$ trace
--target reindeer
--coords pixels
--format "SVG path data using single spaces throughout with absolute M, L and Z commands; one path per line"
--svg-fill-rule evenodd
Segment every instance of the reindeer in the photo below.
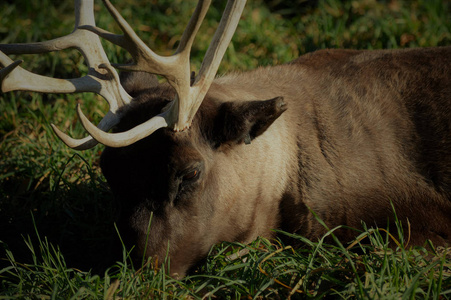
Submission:
M 72 149 L 85 150 L 100 142 L 106 146 L 101 158 L 101 168 L 112 190 L 121 199 L 124 208 L 119 223 L 124 238 L 136 247 L 136 254 L 160 259 L 170 256 L 170 274 L 181 277 L 206 256 L 212 245 L 222 241 L 250 242 L 258 236 L 273 237 L 276 228 L 314 239 L 321 237 L 328 229 L 343 225 L 360 228 L 363 221 L 369 226 L 393 226 L 396 215 L 403 225 L 409 224 L 409 245 L 423 245 L 428 238 L 435 245 L 445 245 L 451 241 L 451 47 L 396 50 L 361 51 L 351 50 L 322 50 L 304 55 L 288 64 L 262 68 L 242 73 L 234 73 L 215 79 L 217 69 L 236 28 L 245 4 L 243 0 L 229 0 L 198 74 L 194 76 L 190 73 L 189 55 L 194 38 L 210 4 L 210 0 L 200 0 L 174 54 L 167 57 L 159 56 L 146 46 L 108 0 L 102 1 L 125 34 L 116 35 L 94 26 L 93 1 L 75 0 L 75 30 L 67 36 L 41 43 L 0 45 L 2 91 L 22 90 L 51 93 L 95 92 L 109 102 L 109 111 L 97 126 L 93 125 L 78 106 L 77 112 L 89 136 L 81 139 L 71 138 L 52 124 L 54 131 Z M 90 71 L 85 77 L 73 79 L 54 79 L 30 73 L 19 66 L 22 61 L 12 61 L 6 54 L 41 53 L 76 47 L 85 57 Z M 109 62 L 100 43 L 99 36 L 127 50 L 134 59 L 131 63 L 116 65 Z M 349 241 L 356 235 L 355 231 L 341 228 L 334 233 L 343 241 Z M 153 74 L 165 76 L 167 83 L 159 83 Z M 125 71 L 122 82 L 115 68 Z M 326 228 L 317 221 L 315 214 L 325 222 Z

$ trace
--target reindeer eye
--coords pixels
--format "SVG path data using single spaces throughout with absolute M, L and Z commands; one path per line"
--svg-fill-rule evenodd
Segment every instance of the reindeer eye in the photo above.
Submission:
M 189 181 L 193 180 L 197 178 L 200 172 L 198 171 L 200 170 L 194 169 L 196 170 L 192 170 L 185 174 L 182 179 L 185 181 Z

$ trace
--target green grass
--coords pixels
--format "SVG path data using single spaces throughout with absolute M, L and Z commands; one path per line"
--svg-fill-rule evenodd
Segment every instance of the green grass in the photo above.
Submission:
M 245 298 L 322 298 L 451 299 L 450 249 L 442 249 L 430 253 L 424 248 L 400 247 L 396 252 L 386 247 L 389 238 L 384 231 L 371 229 L 361 234 L 362 240 L 351 249 L 336 242 L 310 241 L 294 235 L 305 246 L 296 250 L 275 240 L 271 241 L 260 239 L 250 245 L 224 244 L 214 247 L 206 262 L 191 276 L 182 281 L 176 281 L 147 263 L 137 270 L 131 266 L 127 253 L 119 244 L 114 226 L 120 207 L 109 190 L 98 166 L 102 145 L 83 153 L 68 149 L 52 132 L 50 123 L 54 123 L 77 138 L 85 135 L 74 109 L 78 101 L 93 120 L 98 121 L 106 110 L 106 105 L 99 97 L 88 94 L 61 95 L 14 92 L 0 95 L 0 240 L 3 248 L 0 252 L 0 299 L 125 298 Z M 378 1 L 372 0 L 350 1 L 326 0 L 305 6 L 300 0 L 287 7 L 276 6 L 277 1 L 269 1 L 272 11 L 260 0 L 248 2 L 236 34 L 220 68 L 219 73 L 287 62 L 304 53 L 323 48 L 341 48 L 368 49 L 451 45 L 451 1 L 426 0 L 408 1 Z M 72 2 L 16 0 L 0 2 L 0 43 L 43 41 L 72 32 Z M 194 7 L 192 1 L 175 0 L 147 1 L 113 1 L 142 38 L 160 54 L 171 54 Z M 76 77 L 87 73 L 82 58 L 76 51 L 68 50 L 54 54 L 21 56 L 25 68 L 44 75 L 65 78 Z M 216 1 L 208 14 L 192 52 L 193 70 L 198 70 L 214 27 L 220 17 L 222 1 Z M 117 32 L 117 27 L 100 2 L 96 4 L 96 19 L 99 26 Z M 107 43 L 103 43 L 112 62 L 126 60 L 126 53 Z M 245 259 L 228 260 L 228 254 L 246 248 Z
M 299 236 L 289 235 L 303 243 L 303 247 L 296 250 L 277 241 L 271 241 L 261 238 L 248 245 L 233 243 L 224 243 L 213 248 L 207 260 L 195 273 L 180 281 L 167 277 L 163 270 L 158 270 L 150 263 L 145 263 L 137 270 L 129 263 L 127 254 L 124 250 L 124 259 L 102 273 L 95 275 L 91 272 L 81 271 L 68 266 L 61 251 L 37 234 L 39 242 L 34 243 L 28 238 L 24 239 L 32 258 L 32 262 L 27 264 L 20 263 L 14 257 L 13 253 L 7 250 L 6 255 L 11 265 L 0 271 L 3 281 L 1 285 L 5 298 L 13 297 L 22 298 L 108 298 L 154 298 L 187 299 L 214 298 L 227 299 L 308 298 L 319 298 L 330 296 L 341 298 L 440 299 L 450 298 L 451 290 L 450 249 L 438 249 L 433 253 L 423 248 L 406 250 L 402 247 L 394 251 L 386 246 L 389 238 L 385 231 L 370 229 L 359 236 L 353 248 L 349 250 L 338 242 L 334 244 L 326 244 L 322 238 L 319 242 L 312 242 Z M 231 259 L 229 254 L 242 252 L 239 257 Z M 327 233 L 333 235 L 333 230 Z

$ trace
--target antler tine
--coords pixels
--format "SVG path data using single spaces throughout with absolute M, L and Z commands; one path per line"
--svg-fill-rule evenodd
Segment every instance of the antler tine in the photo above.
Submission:
M 95 25 L 93 10 L 93 0 L 75 0 L 75 28 L 71 34 L 45 42 L 20 44 L 0 44 L 0 62 L 4 67 L 0 72 L 0 77 L 3 91 L 21 90 L 54 93 L 94 92 L 101 95 L 109 104 L 110 110 L 98 125 L 101 130 L 108 130 L 118 123 L 119 119 L 116 113 L 118 108 L 130 102 L 131 98 L 121 86 L 117 72 L 112 68 L 97 36 L 89 31 L 79 30 L 82 25 Z M 8 54 L 35 54 L 61 50 L 69 48 L 76 48 L 83 54 L 89 68 L 88 75 L 80 78 L 70 79 L 58 79 L 37 75 L 18 67 L 19 62 L 14 62 L 1 52 L 2 51 Z M 52 124 L 56 134 L 71 148 L 82 150 L 92 148 L 97 142 L 90 137 L 82 139 L 75 139 L 71 138 L 58 129 Z
M 117 93 L 118 92 L 113 90 L 114 86 L 106 90 L 106 85 L 97 77 L 89 75 L 80 78 L 68 79 L 61 79 L 48 77 L 35 74 L 20 67 L 21 60 L 13 61 L 0 50 L 0 63 L 5 66 L 5 67 L 0 70 L 1 86 L 2 92 L 7 92 L 16 90 L 41 92 L 46 93 L 64 93 L 87 92 L 95 92 L 112 100 L 111 94 Z M 100 69 L 104 68 L 109 73 L 115 70 L 105 65 L 99 65 Z M 111 100 L 111 106 L 116 110 L 121 105 Z M 119 80 L 116 72 L 117 79 L 116 77 L 115 80 Z
M 104 3 L 108 10 L 123 32 L 123 35 L 117 35 L 92 25 L 87 25 L 81 26 L 78 28 L 90 31 L 123 48 L 131 54 L 135 62 L 128 64 L 113 64 L 113 66 L 126 71 L 142 71 L 162 75 L 164 75 L 164 68 L 159 68 L 164 62 L 166 58 L 158 55 L 151 50 L 137 35 L 131 27 L 111 3 L 109 0 L 103 0 Z
M 180 108 L 186 113 L 181 117 L 185 118 L 177 120 L 181 124 L 191 124 L 192 120 L 215 77 L 221 61 L 237 27 L 246 3 L 246 0 L 229 0 L 225 9 L 219 25 L 214 35 L 203 61 L 199 72 L 195 79 L 191 89 L 191 97 L 192 101 L 188 102 L 185 107 Z
M 134 64 L 116 66 L 129 71 L 144 71 L 165 76 L 176 91 L 177 95 L 168 110 L 140 125 L 126 132 L 110 134 L 91 126 L 84 127 L 95 139 L 108 146 L 115 147 L 122 147 L 130 144 L 153 133 L 156 129 L 166 126 L 172 127 L 176 131 L 180 131 L 190 127 L 191 123 L 207 92 L 213 80 L 223 56 L 237 26 L 247 0 L 229 0 L 221 21 L 208 50 L 200 72 L 196 78 L 194 85 L 190 87 L 190 77 L 189 56 L 193 40 L 207 11 L 211 0 L 200 0 L 192 17 L 182 37 L 179 47 L 173 56 L 165 57 L 158 56 L 143 43 L 108 0 L 103 0 L 109 10 L 124 32 L 124 36 L 115 35 L 98 28 L 85 26 L 84 28 L 94 32 L 114 43 L 129 51 L 135 60 Z M 80 117 L 84 125 L 83 117 Z
M 119 133 L 107 133 L 99 129 L 92 124 L 86 117 L 78 105 L 77 111 L 81 121 L 85 129 L 89 132 L 93 133 L 93 137 L 99 142 L 110 147 L 122 147 L 130 145 L 148 136 L 157 130 L 164 127 L 168 127 L 168 118 L 166 113 L 163 113 L 154 117 L 146 122 L 135 127 L 128 131 Z M 115 138 L 111 138 L 112 135 Z
M 195 37 L 204 19 L 209 7 L 211 3 L 211 0 L 200 0 L 197 5 L 195 10 L 182 36 L 178 47 L 175 53 L 187 52 L 188 57 Z
M 240 0 L 236 1 L 228 1 L 227 5 L 217 30 L 214 35 L 201 66 L 200 70 L 195 80 L 193 85 L 200 85 L 202 81 L 205 84 L 209 84 L 214 79 L 221 61 L 237 27 L 246 3 L 246 0 Z
M 66 145 L 73 149 L 78 150 L 83 150 L 91 148 L 98 144 L 98 141 L 89 136 L 82 139 L 74 139 L 67 135 L 58 128 L 53 124 L 51 125 L 55 133 Z M 97 128 L 101 130 L 107 131 L 119 123 L 120 119 L 118 115 L 113 113 L 110 110 L 98 124 Z M 96 127 L 86 119 L 83 114 L 85 121 L 90 124 L 88 126 Z M 78 104 L 77 111 L 81 110 Z

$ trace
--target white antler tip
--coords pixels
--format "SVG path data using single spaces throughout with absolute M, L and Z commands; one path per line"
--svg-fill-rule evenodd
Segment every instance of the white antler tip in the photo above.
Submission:
M 90 136 L 80 139 L 75 139 L 69 136 L 60 130 L 56 125 L 52 124 L 51 123 L 52 128 L 57 136 L 69 147 L 75 150 L 85 150 L 90 149 L 92 148 L 98 144 L 99 143 Z

